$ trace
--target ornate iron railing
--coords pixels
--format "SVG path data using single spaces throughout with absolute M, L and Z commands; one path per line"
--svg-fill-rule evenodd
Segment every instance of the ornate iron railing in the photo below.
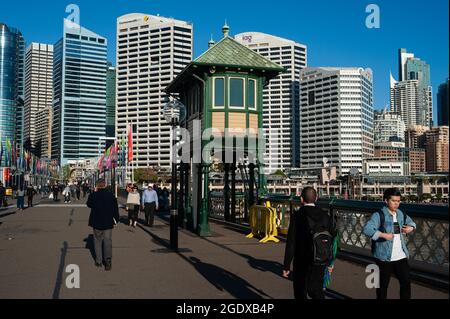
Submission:
M 408 214 L 417 223 L 417 229 L 407 237 L 407 244 L 410 255 L 410 262 L 412 269 L 440 275 L 449 278 L 449 231 L 448 206 L 425 205 L 419 204 L 401 204 L 400 209 Z M 363 228 L 373 212 L 381 210 L 384 203 L 378 202 L 322 199 L 316 204 L 325 209 L 332 210 L 338 218 L 338 229 L 340 236 L 340 252 L 348 252 L 367 257 L 371 256 L 370 248 L 371 244 L 370 238 L 363 234 Z M 260 201 L 270 201 L 270 205 L 277 210 L 279 230 L 281 234 L 287 234 L 291 213 L 301 205 L 299 197 L 271 194 Z M 211 216 L 223 218 L 224 200 L 222 194 L 216 192 L 211 198 Z M 241 195 L 237 201 L 236 212 L 240 216 L 244 216 L 245 196 Z M 241 218 L 235 222 L 248 224 Z

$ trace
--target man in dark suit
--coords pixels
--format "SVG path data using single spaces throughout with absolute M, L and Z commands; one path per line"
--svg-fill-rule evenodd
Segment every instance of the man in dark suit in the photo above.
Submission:
M 96 262 L 95 264 L 98 268 L 102 266 L 103 259 L 105 263 L 105 270 L 110 271 L 112 266 L 111 260 L 112 258 L 112 230 L 119 220 L 120 219 L 117 199 L 110 191 L 106 189 L 106 184 L 105 180 L 99 180 L 96 185 L 96 191 L 88 196 L 87 206 L 91 208 L 91 212 L 89 218 L 89 226 L 93 227 L 94 239 L 94 245 L 96 257 Z M 102 245 L 103 247 L 103 255 L 102 252 Z
M 296 299 L 307 299 L 308 294 L 312 299 L 324 299 L 323 282 L 326 265 L 315 265 L 313 262 L 313 241 L 311 231 L 311 223 L 315 225 L 322 225 L 328 228 L 331 224 L 331 219 L 327 212 L 314 205 L 317 199 L 317 193 L 313 187 L 306 187 L 302 190 L 301 199 L 302 207 L 294 212 L 291 216 L 285 252 L 283 275 L 286 279 L 289 276 L 291 263 L 293 258 L 293 277 L 294 295 Z M 328 270 L 332 271 L 331 265 Z

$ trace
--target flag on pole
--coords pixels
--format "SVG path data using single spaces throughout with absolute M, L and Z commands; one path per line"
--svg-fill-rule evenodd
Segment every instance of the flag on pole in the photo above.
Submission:
M 128 137 L 128 160 L 130 163 L 133 159 L 133 146 L 132 129 L 132 125 L 131 123 L 128 127 L 128 133 L 127 131 Z

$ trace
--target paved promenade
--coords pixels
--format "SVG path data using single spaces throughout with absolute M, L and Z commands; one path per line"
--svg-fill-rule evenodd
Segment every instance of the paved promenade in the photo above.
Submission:
M 96 298 L 135 298 L 158 299 L 174 298 L 189 299 L 227 299 L 231 298 L 272 299 L 293 299 L 292 282 L 282 277 L 281 273 L 285 242 L 261 244 L 255 239 L 246 239 L 244 233 L 230 225 L 211 222 L 212 237 L 203 238 L 184 230 L 179 230 L 179 253 L 174 253 L 169 248 L 169 225 L 167 216 L 156 217 L 153 228 L 139 225 L 135 229 L 122 223 L 113 231 L 113 250 L 112 271 L 108 272 L 94 266 L 92 230 L 87 225 L 89 210 L 82 201 L 65 204 L 43 200 L 34 207 L 15 213 L 13 208 L 0 211 L 0 299 L 19 298 Z M 351 298 L 375 298 L 375 291 L 365 288 L 365 269 L 359 265 L 344 261 L 337 261 L 330 289 Z M 412 298 L 427 298 L 448 299 L 448 293 L 422 286 L 414 283 L 412 287 Z M 80 267 L 80 288 L 66 288 L 67 268 L 71 263 Z M 389 293 L 389 298 L 398 298 L 398 282 L 393 277 Z M 121 209 L 120 213 L 125 223 L 125 210 Z

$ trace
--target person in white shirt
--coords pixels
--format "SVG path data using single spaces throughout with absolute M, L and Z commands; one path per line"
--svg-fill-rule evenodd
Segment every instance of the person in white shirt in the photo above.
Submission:
M 144 210 L 145 214 L 145 221 L 147 226 L 151 227 L 153 226 L 155 209 L 158 210 L 159 205 L 157 192 L 149 185 L 148 184 L 148 188 L 144 191 L 142 198 L 141 206 Z
M 379 280 L 379 287 L 376 291 L 377 295 L 377 299 L 386 299 L 391 273 L 395 274 L 399 281 L 400 285 L 400 299 L 411 299 L 410 269 L 408 262 L 409 254 L 406 243 L 405 236 L 415 229 L 416 225 L 412 219 L 399 209 L 401 198 L 401 194 L 399 190 L 395 188 L 389 188 L 384 193 L 384 198 L 386 205 L 380 211 L 373 214 L 365 226 L 363 231 L 372 241 L 372 252 L 380 271 Z
M 140 204 L 140 195 L 138 191 L 138 186 L 134 185 L 131 190 L 128 194 L 127 201 L 126 210 L 128 211 L 129 225 L 130 226 L 136 227 L 138 216 Z

